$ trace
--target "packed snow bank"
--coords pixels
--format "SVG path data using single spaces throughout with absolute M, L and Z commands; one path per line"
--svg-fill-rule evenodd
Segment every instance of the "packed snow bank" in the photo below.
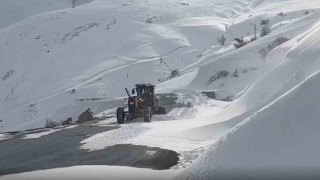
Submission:
M 318 140 L 320 137 L 320 123 L 319 119 L 320 115 L 320 101 L 319 103 L 320 96 L 319 92 L 320 84 L 320 72 L 314 75 L 264 108 L 254 114 L 234 128 L 213 146 L 191 167 L 178 177 L 180 179 L 205 179 L 209 177 L 213 179 L 251 179 L 262 179 L 287 178 L 320 177 L 319 171 L 320 163 L 318 156 L 320 149 L 320 143 Z
M 255 83 L 261 78 L 267 74 L 271 70 L 288 59 L 286 58 L 287 52 L 296 44 L 292 42 L 287 46 L 285 47 L 276 48 L 269 53 L 265 60 L 258 51 L 269 46 L 275 40 L 278 38 L 283 37 L 290 39 L 295 39 L 295 37 L 308 32 L 315 24 L 318 20 L 319 16 L 319 12 L 314 12 L 305 17 L 303 14 L 303 9 L 299 9 L 295 3 L 293 3 L 288 6 L 286 1 L 277 2 L 278 7 L 266 12 L 266 10 L 273 1 L 265 1 L 263 6 L 259 6 L 260 13 L 255 9 L 234 19 L 232 24 L 229 25 L 228 29 L 227 40 L 229 41 L 239 37 L 252 36 L 252 25 L 256 24 L 260 30 L 259 24 L 262 19 L 270 19 L 270 26 L 286 21 L 290 19 L 290 23 L 285 23 L 279 28 L 272 30 L 272 33 L 257 40 L 241 48 L 232 51 L 228 50 L 224 50 L 222 54 L 219 50 L 213 50 L 213 52 L 206 54 L 197 62 L 187 67 L 187 69 L 198 68 L 199 72 L 192 82 L 190 83 L 189 88 L 193 88 L 197 89 L 201 88 L 207 90 L 221 90 L 222 89 L 229 92 L 229 96 L 233 99 L 237 98 L 237 94 L 244 91 L 248 87 Z M 283 17 L 276 14 L 283 11 L 280 7 L 284 5 L 287 6 L 286 16 Z M 311 8 L 314 3 L 315 2 L 309 1 L 307 3 Z M 233 47 L 233 41 L 228 45 Z M 220 95 L 218 91 L 216 95 Z M 296 19 L 293 22 L 292 18 Z M 243 32 L 248 32 L 247 34 Z
M 182 102 L 179 104 L 165 115 L 154 115 L 151 123 L 140 123 L 144 120 L 137 118 L 132 121 L 129 121 L 125 124 L 121 125 L 121 128 L 115 129 L 111 131 L 103 132 L 81 141 L 82 146 L 80 148 L 92 151 L 96 151 L 119 144 L 126 144 L 143 145 L 151 147 L 159 147 L 179 152 L 192 151 L 196 149 L 206 147 L 213 143 L 217 139 L 211 138 L 198 138 L 194 136 L 180 136 L 179 132 L 212 123 L 207 121 L 202 121 L 201 117 L 195 118 L 193 117 L 197 114 L 203 114 L 216 112 L 217 113 L 226 107 L 231 103 L 214 100 L 197 94 L 190 95 L 180 94 L 176 102 Z M 99 125 L 113 125 L 117 118 L 112 118 L 100 122 Z M 190 106 L 180 106 L 184 103 L 188 104 L 189 101 Z
M 304 38 L 308 38 L 310 33 L 314 35 L 315 29 L 319 28 L 318 25 L 320 14 L 315 12 L 311 15 L 300 19 L 283 28 L 279 29 L 268 36 L 251 43 L 252 47 L 247 47 L 237 50 L 239 52 L 243 51 L 254 54 L 254 49 L 258 45 L 270 43 L 271 39 L 276 39 L 283 36 L 292 37 L 290 40 L 271 51 L 267 57 L 264 67 L 264 72 L 257 73 L 256 77 L 245 78 L 243 75 L 236 78 L 229 77 L 218 80 L 212 84 L 217 85 L 220 83 L 228 86 L 229 89 L 233 89 L 239 85 L 243 86 L 244 90 L 239 95 L 232 97 L 237 99 L 232 104 L 217 114 L 206 113 L 201 119 L 206 119 L 213 123 L 209 123 L 203 127 L 194 128 L 181 133 L 184 137 L 194 133 L 197 137 L 212 137 L 217 138 L 252 114 L 270 103 L 280 96 L 300 83 L 320 68 L 320 60 L 315 56 L 302 56 L 302 54 L 294 51 L 295 48 L 306 46 Z M 311 46 L 308 48 L 304 48 L 304 51 L 315 51 L 316 46 Z M 313 38 L 313 42 L 315 45 L 318 41 L 317 35 Z M 228 54 L 227 56 L 223 57 L 223 62 L 227 61 Z M 250 82 L 251 78 L 256 78 L 254 82 Z M 194 84 L 200 82 L 199 78 Z M 214 61 L 209 64 L 215 65 Z M 207 65 L 201 68 L 208 68 Z M 236 80 L 236 83 L 229 83 Z
M 145 179 L 170 179 L 180 172 L 179 170 L 168 170 L 160 171 L 145 169 L 127 167 L 107 166 L 74 166 L 76 167 L 61 168 L 48 170 L 44 170 L 5 176 L 0 177 L 1 180 L 37 180 L 48 179 L 52 180 L 69 179 L 88 180 L 86 179 L 96 180 L 111 179 L 115 180 L 128 179 L 140 180 Z
M 301 36 L 302 37 L 298 39 L 299 44 L 298 42 L 297 45 L 292 48 L 288 55 L 289 57 L 297 59 L 303 59 L 308 62 L 309 61 L 312 59 L 319 58 L 320 54 L 320 43 L 319 45 L 320 39 L 320 22 L 316 23 L 318 24 L 315 24 L 313 28 L 312 28 Z
M 316 25 L 304 32 L 287 43 L 273 51 L 268 60 L 273 60 L 280 59 L 283 63 L 276 66 L 255 82 L 251 86 L 241 97 L 228 108 L 215 116 L 211 116 L 212 120 L 216 121 L 220 119 L 228 119 L 228 120 L 183 132 L 183 134 L 201 134 L 201 136 L 218 137 L 248 117 L 249 119 L 237 127 L 226 136 L 228 140 L 221 139 L 216 147 L 212 147 L 210 152 L 196 163 L 197 170 L 201 169 L 200 166 L 204 166 L 204 161 L 213 165 L 204 171 L 210 172 L 215 171 L 209 176 L 229 178 L 225 175 L 230 171 L 238 173 L 237 176 L 243 176 L 243 171 L 256 177 L 261 174 L 276 173 L 286 172 L 289 173 L 295 169 L 305 167 L 303 170 L 307 171 L 313 175 L 311 171 L 320 166 L 313 166 L 314 161 L 309 161 L 308 157 L 298 153 L 308 149 L 316 149 L 320 146 L 311 142 L 297 141 L 294 146 L 289 145 L 284 142 L 291 142 L 303 137 L 312 136 L 318 136 L 314 129 L 310 128 L 309 124 L 313 124 L 317 127 L 316 119 L 311 119 L 317 117 L 317 107 L 316 105 L 317 97 L 316 93 L 318 80 L 315 76 L 293 92 L 302 91 L 298 96 L 297 93 L 286 94 L 287 91 L 298 85 L 315 72 L 319 71 L 319 56 L 317 56 L 319 39 L 317 35 L 319 32 L 318 14 L 314 14 L 313 17 L 309 17 L 303 20 L 305 24 L 309 20 Z M 237 128 L 244 126 L 242 132 L 247 132 L 247 126 L 253 127 L 239 139 L 234 140 L 231 144 L 228 138 L 232 139 L 239 136 Z M 289 164 L 300 160 L 295 159 L 295 155 L 304 158 L 302 165 L 293 167 Z M 281 136 L 287 132 L 276 131 L 279 126 L 292 133 L 283 137 L 274 137 Z M 187 176 L 200 178 L 201 171 L 197 174 L 195 169 Z M 295 99 L 286 104 L 288 100 L 277 100 L 281 96 L 286 96 L 281 99 Z M 316 151 L 312 151 L 306 151 L 316 158 Z M 282 105 L 272 105 L 271 109 L 269 104 L 282 104 L 272 102 L 283 101 Z M 288 156 L 283 156 L 284 151 L 282 149 L 288 150 Z M 300 126 L 305 126 L 300 131 L 294 132 Z M 238 146 L 242 146 L 242 151 L 237 152 Z M 259 125 L 255 126 L 256 121 L 262 121 Z M 307 88 L 313 89 L 313 94 L 305 91 L 311 91 Z M 259 110 L 258 114 L 250 115 Z M 237 149 L 232 152 L 227 149 Z M 207 156 L 217 156 L 211 159 Z M 260 114 L 268 114 L 264 116 L 260 117 Z M 316 44 L 310 47 L 309 43 Z M 225 116 L 231 117 L 233 113 L 234 118 L 229 118 Z M 273 178 L 267 175 L 266 179 Z M 277 126 L 275 135 L 273 134 L 275 129 Z M 277 112 L 272 111 L 278 108 Z M 269 110 L 264 113 L 264 109 Z M 242 114 L 239 116 L 234 116 L 237 114 Z M 261 179 L 266 175 L 261 175 Z M 309 100 L 315 98 L 312 102 Z M 298 117 L 297 114 L 303 114 Z M 271 123 L 266 125 L 262 123 Z M 280 171 L 275 170 L 278 167 Z M 221 174 L 215 174 L 221 171 Z M 307 125 L 301 124 L 302 123 L 307 123 Z M 274 169 L 270 168 L 274 165 Z M 289 150 L 293 147 L 292 151 Z

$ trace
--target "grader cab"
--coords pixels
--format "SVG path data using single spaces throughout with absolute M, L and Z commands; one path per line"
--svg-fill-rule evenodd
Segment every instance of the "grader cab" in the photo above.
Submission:
M 145 122 L 151 122 L 152 114 L 166 114 L 166 111 L 164 107 L 159 106 L 159 101 L 157 97 L 155 96 L 154 91 L 154 87 L 156 86 L 149 84 L 136 84 L 136 86 L 132 91 L 132 95 L 130 95 L 129 90 L 125 89 L 127 93 L 128 97 L 127 100 L 127 104 L 128 110 L 126 112 L 124 107 L 118 107 L 117 110 L 117 121 L 120 125 L 124 123 L 128 120 L 138 117 L 143 117 Z

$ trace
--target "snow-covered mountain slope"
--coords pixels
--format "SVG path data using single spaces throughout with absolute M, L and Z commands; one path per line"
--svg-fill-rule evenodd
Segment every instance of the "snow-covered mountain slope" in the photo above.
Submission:
M 38 14 L 50 11 L 67 8 L 80 5 L 85 4 L 92 1 L 93 0 L 53 0 L 55 1 L 49 0 L 26 0 L 28 1 L 22 0 L 1 0 L 0 3 L 0 28 L 2 28 L 13 24 L 30 17 Z
M 200 179 L 209 177 L 213 179 L 299 179 L 313 179 L 320 176 L 319 172 L 317 171 L 320 167 L 318 156 L 320 145 L 317 140 L 320 136 L 318 129 L 320 125 L 318 118 L 319 114 L 318 110 L 320 105 L 319 100 L 319 82 L 320 78 L 319 69 L 319 63 L 320 59 L 319 48 L 320 39 L 319 37 L 320 27 L 318 22 L 314 26 L 304 33 L 297 37 L 293 44 L 289 43 L 292 48 L 287 53 L 287 58 L 290 58 L 293 63 L 286 63 L 281 65 L 268 73 L 265 77 L 258 82 L 261 83 L 273 76 L 272 82 L 281 82 L 282 77 L 286 77 L 281 86 L 281 88 L 275 96 L 268 101 L 269 103 L 254 113 L 227 133 L 203 155 L 199 158 L 195 164 L 177 177 L 179 179 Z M 201 129 L 209 129 L 214 130 L 215 127 L 212 125 Z M 254 98 L 255 91 L 249 90 L 246 92 L 252 94 Z M 284 74 L 292 75 L 290 78 Z
M 286 57 L 287 52 L 293 47 L 302 35 L 317 23 L 319 16 L 318 9 L 320 4 L 315 0 L 306 0 L 302 6 L 299 1 L 289 0 L 282 1 L 270 0 L 242 0 L 232 1 L 216 0 L 212 1 L 198 0 L 179 1 L 169 0 L 161 2 L 155 0 L 143 1 L 111 1 L 97 0 L 92 3 L 76 8 L 58 11 L 37 16 L 2 30 L 0 34 L 0 73 L 1 77 L 0 96 L 0 132 L 23 130 L 44 127 L 46 120 L 61 121 L 71 117 L 75 118 L 89 106 L 97 114 L 109 108 L 113 109 L 122 103 L 121 100 L 112 101 L 126 95 L 123 89 L 132 87 L 137 83 L 151 82 L 158 83 L 157 92 L 178 92 L 182 89 L 199 91 L 204 90 L 214 91 L 219 99 L 235 100 L 230 106 L 216 115 L 207 111 L 199 115 L 194 121 L 201 120 L 198 124 L 190 123 L 190 128 L 181 134 L 188 136 L 190 131 L 204 131 L 199 136 L 212 136 L 211 124 L 237 118 L 226 130 L 243 120 L 236 116 L 243 115 L 248 116 L 261 106 L 303 80 L 306 75 L 301 72 L 301 78 L 290 84 L 292 78 L 300 68 L 300 62 L 290 57 Z M 259 33 L 261 28 L 260 21 L 269 19 L 272 33 L 249 44 L 242 48 L 235 50 L 233 46 L 233 39 L 239 37 L 250 39 L 254 33 L 252 25 L 256 24 Z M 285 37 L 291 40 L 271 51 L 264 61 L 259 52 L 279 37 Z M 167 81 L 166 79 L 174 69 L 178 69 L 181 76 Z M 216 39 L 224 34 L 227 38 L 225 46 L 220 46 Z M 87 99 L 106 99 L 109 101 L 84 101 Z
M 0 132 L 14 131 L 45 127 L 46 120 L 55 121 L 62 121 L 70 117 L 75 118 L 87 108 L 91 108 L 97 117 L 106 112 L 114 113 L 116 107 L 123 104 L 122 99 L 126 95 L 123 88 L 130 88 L 139 83 L 155 83 L 157 93 L 175 93 L 175 101 L 185 101 L 195 106 L 191 108 L 172 109 L 167 116 L 156 117 L 154 122 L 147 124 L 136 123 L 126 124 L 117 129 L 92 136 L 81 142 L 83 149 L 96 150 L 117 144 L 136 144 L 161 147 L 174 150 L 195 158 L 205 146 L 220 138 L 207 152 L 177 178 L 204 179 L 210 177 L 223 178 L 261 178 L 260 173 L 270 173 L 287 172 L 292 169 L 319 168 L 316 152 L 320 150 L 318 143 L 313 143 L 319 135 L 317 131 L 318 87 L 320 63 L 319 37 L 320 31 L 320 2 L 316 0 L 268 0 L 237 0 L 233 1 L 217 0 L 186 0 L 182 1 L 170 0 L 161 1 L 155 0 L 96 0 L 91 3 L 80 7 L 52 12 L 36 16 L 0 31 Z M 259 38 L 238 49 L 233 46 L 234 38 L 243 38 L 249 42 L 254 36 L 255 25 Z M 271 33 L 263 37 L 259 35 L 264 23 L 269 25 Z M 215 98 L 224 101 L 210 100 L 199 91 L 214 92 Z M 217 39 L 223 35 L 227 38 L 224 45 L 220 45 Z M 179 76 L 171 78 L 173 70 L 179 70 Z M 199 152 L 194 153 L 195 148 L 200 148 Z M 305 151 L 309 156 L 299 153 Z M 271 171 L 261 171 L 266 168 Z
M 304 80 L 309 76 L 319 69 L 319 58 L 313 58 L 312 53 L 316 51 L 317 46 L 310 46 L 314 49 L 309 49 L 310 53 L 306 53 L 303 58 L 301 57 L 303 53 L 297 53 L 293 55 L 297 48 L 303 48 L 300 43 L 301 37 L 303 37 L 310 33 L 318 24 L 319 14 L 316 13 L 291 25 L 294 27 L 306 27 L 305 24 L 313 24 L 307 29 L 303 29 L 303 32 L 296 29 L 292 30 L 295 32 L 299 31 L 300 33 L 284 44 L 273 50 L 269 55 L 266 61 L 272 61 L 277 63 L 257 78 L 251 83 L 247 81 L 249 79 L 243 79 L 243 83 L 249 83 L 241 93 L 240 97 L 235 100 L 230 106 L 222 111 L 218 114 L 211 115 L 209 114 L 204 118 L 208 120 L 208 126 L 189 130 L 184 134 L 198 134 L 201 136 L 207 136 L 211 134 L 213 129 L 224 127 L 223 129 L 228 130 L 256 111 L 262 108 Z M 211 123 L 212 119 L 220 124 Z M 270 38 L 277 38 L 270 35 Z M 316 34 L 313 31 L 312 36 Z M 290 32 L 284 31 L 288 34 Z M 255 42 L 251 44 L 257 43 Z
M 230 178 L 245 179 L 251 179 L 290 178 L 296 179 L 308 177 L 311 178 L 319 177 L 319 173 L 317 170 L 320 166 L 318 156 L 320 145 L 318 142 L 320 135 L 318 130 L 320 125 L 318 118 L 319 116 L 319 83 L 320 77 L 318 72 L 300 85 L 288 92 L 266 107 L 251 116 L 232 130 L 226 135 L 204 155 L 180 178 L 199 179 L 208 177 L 222 179 Z
M 43 127 L 46 120 L 61 121 L 68 117 L 75 117 L 90 105 L 75 100 L 83 99 L 125 97 L 124 87 L 133 87 L 135 83 L 148 82 L 155 83 L 164 79 L 175 69 L 183 69 L 195 61 L 200 54 L 212 45 L 217 44 L 216 38 L 224 32 L 223 25 L 228 19 L 241 13 L 243 8 L 250 5 L 250 3 L 232 3 L 219 0 L 209 3 L 205 1 L 193 1 L 182 3 L 175 1 L 160 2 L 156 1 L 104 1 L 100 0 L 77 8 L 58 11 L 37 16 L 2 30 L 0 35 L 1 67 L 0 71 L 1 75 L 1 104 L 0 108 L 1 120 L 0 132 L 20 130 Z M 57 116 L 55 112 L 59 112 L 61 119 L 51 119 Z M 69 108 L 78 110 L 70 112 Z M 63 109 L 68 112 L 62 113 Z M 207 37 L 212 34 L 212 38 Z

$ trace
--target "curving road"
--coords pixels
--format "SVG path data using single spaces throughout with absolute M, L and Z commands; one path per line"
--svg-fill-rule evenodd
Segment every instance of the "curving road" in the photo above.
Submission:
M 31 132 L 22 134 L 15 134 L 13 138 L 5 140 L 0 140 L 0 176 L 3 175 L 13 174 L 38 170 L 42 170 L 63 167 L 67 167 L 79 165 L 108 165 L 127 166 L 143 168 L 148 168 L 160 170 L 167 169 L 177 164 L 179 160 L 178 153 L 173 151 L 154 147 L 141 146 L 135 145 L 127 145 L 120 144 L 101 150 L 88 152 L 87 150 L 79 149 L 82 140 L 101 132 L 110 131 L 117 128 L 121 128 L 118 126 L 99 126 L 92 124 L 88 124 L 70 128 L 63 128 L 53 133 L 32 139 L 23 139 L 27 136 L 35 132 Z M 39 131 L 49 131 L 45 129 Z

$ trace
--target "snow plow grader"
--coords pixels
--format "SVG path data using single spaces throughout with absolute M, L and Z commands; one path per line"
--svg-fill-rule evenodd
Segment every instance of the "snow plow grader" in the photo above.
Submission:
M 134 118 L 139 117 L 143 117 L 145 122 L 151 122 L 152 114 L 166 114 L 166 109 L 163 107 L 159 106 L 159 99 L 155 96 L 154 91 L 154 87 L 156 86 L 149 84 L 135 84 L 136 87 L 132 89 L 132 96 L 126 88 L 125 89 L 127 93 L 128 97 L 127 99 L 126 97 L 128 110 L 126 112 L 124 107 L 118 107 L 117 110 L 117 121 L 120 125 L 128 121 L 126 120 L 131 120 Z

